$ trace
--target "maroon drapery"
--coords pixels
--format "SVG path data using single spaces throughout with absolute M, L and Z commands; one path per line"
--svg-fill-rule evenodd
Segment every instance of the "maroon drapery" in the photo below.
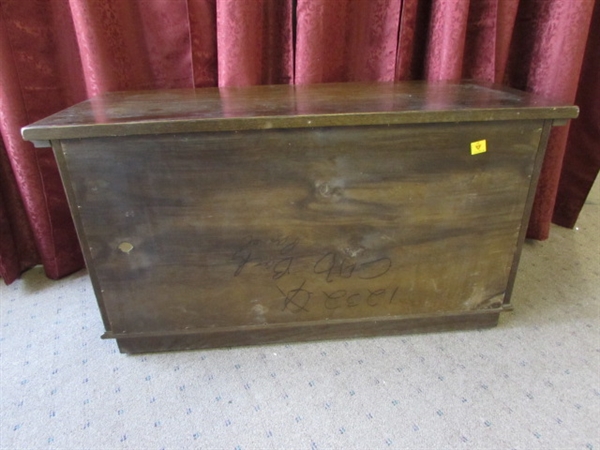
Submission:
M 581 74 L 579 81 L 576 103 L 580 108 L 580 116 L 578 120 L 573 121 L 568 138 L 566 151 L 553 213 L 553 222 L 564 227 L 573 228 L 600 167 L 600 1 L 597 1 L 595 7 Z
M 20 127 L 101 92 L 118 90 L 286 83 L 305 83 L 365 80 L 389 81 L 410 79 L 455 80 L 466 78 L 497 82 L 571 102 L 577 98 L 582 116 L 569 127 L 554 128 L 542 173 L 528 235 L 538 239 L 546 239 L 552 215 L 557 223 L 572 227 L 599 168 L 600 102 L 598 82 L 600 30 L 599 2 L 592 0 L 168 0 L 0 0 L 0 244 L 0 276 L 9 284 L 25 269 L 41 262 L 50 278 L 58 278 L 82 267 L 83 263 L 52 152 L 48 149 L 34 149 L 20 138 Z

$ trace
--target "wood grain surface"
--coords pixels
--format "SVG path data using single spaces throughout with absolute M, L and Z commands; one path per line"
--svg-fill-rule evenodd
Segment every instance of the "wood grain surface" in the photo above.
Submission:
M 108 337 L 116 338 L 122 352 L 137 352 L 351 337 L 494 326 L 501 311 L 510 307 L 510 297 L 550 128 L 578 115 L 577 107 L 504 87 L 467 82 L 453 83 L 406 82 L 402 83 L 337 83 L 303 86 L 264 86 L 105 93 L 21 129 L 24 138 L 43 146 L 52 143 Z
M 411 81 L 400 83 L 330 83 L 299 86 L 279 85 L 108 93 L 92 98 L 22 129 L 24 139 L 42 141 L 109 136 L 147 135 L 152 134 L 283 128 L 307 128 L 333 126 L 382 125 L 400 124 L 543 119 L 560 120 L 577 117 L 577 107 L 502 86 L 478 84 L 466 81 L 461 83 Z
M 134 336 L 253 326 L 261 327 L 384 318 L 433 316 L 481 311 L 497 312 L 503 306 L 544 121 L 495 122 L 258 130 L 63 140 L 56 148 L 80 234 L 84 236 L 86 257 L 110 336 Z M 471 155 L 471 142 L 487 140 L 487 152 Z

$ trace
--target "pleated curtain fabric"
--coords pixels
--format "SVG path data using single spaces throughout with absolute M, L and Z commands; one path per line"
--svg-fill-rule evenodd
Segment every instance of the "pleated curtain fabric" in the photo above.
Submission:
M 50 149 L 35 149 L 21 138 L 19 128 L 90 97 L 109 91 L 193 87 L 423 79 L 428 81 L 470 79 L 500 83 L 570 102 L 577 98 L 585 104 L 592 92 L 599 103 L 597 77 L 589 74 L 598 67 L 597 43 L 599 22 L 597 0 L 152 0 L 0 0 L 0 163 L 0 275 L 8 284 L 33 265 L 42 263 L 49 278 L 60 278 L 84 266 L 54 158 Z M 598 138 L 598 107 L 582 107 L 582 118 L 569 137 L 569 127 L 554 128 L 548 149 L 528 233 L 531 238 L 547 239 L 555 205 L 562 172 L 560 204 L 576 217 L 578 209 L 569 203 L 569 193 L 575 192 L 578 208 L 598 169 Z M 563 175 L 573 168 L 583 169 L 585 176 Z M 562 162 L 568 138 L 570 145 L 565 169 Z

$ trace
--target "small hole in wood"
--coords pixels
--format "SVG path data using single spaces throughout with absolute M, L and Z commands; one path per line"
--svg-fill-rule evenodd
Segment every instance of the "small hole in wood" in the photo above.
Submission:
M 124 253 L 129 254 L 133 248 L 134 248 L 132 244 L 128 242 L 124 242 L 120 244 L 119 243 L 118 249 L 122 251 Z

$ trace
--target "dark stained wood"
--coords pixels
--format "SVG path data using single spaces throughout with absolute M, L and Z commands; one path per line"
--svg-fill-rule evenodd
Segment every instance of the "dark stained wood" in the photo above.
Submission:
M 250 327 L 240 327 L 233 329 L 221 328 L 209 329 L 193 332 L 185 332 L 162 334 L 132 334 L 118 335 L 106 334 L 103 338 L 115 338 L 121 352 L 133 354 L 177 350 L 187 350 L 244 345 L 257 345 L 312 341 L 328 339 L 371 337 L 412 333 L 443 332 L 490 328 L 498 325 L 499 311 L 480 311 L 482 312 L 421 317 L 397 317 L 374 320 L 336 321 L 326 321 L 314 323 L 302 323 L 280 326 Z
M 63 142 L 62 150 L 75 192 L 75 200 L 108 312 L 111 328 L 131 332 L 315 320 L 429 313 L 500 307 L 515 249 L 542 122 L 512 122 L 508 132 L 486 122 L 461 126 L 444 124 L 403 127 L 372 127 L 254 131 L 189 135 L 85 139 Z M 484 155 L 470 155 L 470 142 L 486 136 L 490 150 Z M 168 308 L 174 296 L 180 306 Z
M 24 130 L 25 137 L 52 140 L 107 333 L 105 337 L 116 338 L 123 352 L 137 352 L 364 336 L 494 326 L 500 311 L 510 307 L 510 296 L 548 133 L 553 121 L 572 117 L 577 109 L 508 90 L 495 90 L 487 86 L 410 83 L 406 84 L 284 86 L 226 90 L 206 90 L 108 95 L 94 111 L 90 101 Z M 472 144 L 485 140 L 487 152 L 472 154 Z M 99 110 L 104 114 L 95 126 Z
M 277 85 L 236 88 L 213 88 L 109 93 L 86 101 L 24 128 L 22 134 L 27 141 L 150 134 L 258 129 L 426 123 L 529 119 L 564 119 L 577 117 L 578 108 L 500 86 L 476 84 L 468 82 L 457 84 L 415 82 L 400 83 L 332 83 L 302 86 Z
M 513 257 L 513 261 L 506 291 L 503 308 L 507 310 L 513 310 L 512 304 L 510 303 L 511 299 L 517 272 L 519 265 L 523 244 L 525 240 L 533 204 L 535 199 L 536 189 L 540 175 L 548 141 L 553 124 L 549 121 L 545 121 L 540 138 L 533 168 L 530 178 L 529 192 L 527 197 L 527 201 L 524 207 L 523 213 L 522 224 L 517 243 L 517 247 Z

